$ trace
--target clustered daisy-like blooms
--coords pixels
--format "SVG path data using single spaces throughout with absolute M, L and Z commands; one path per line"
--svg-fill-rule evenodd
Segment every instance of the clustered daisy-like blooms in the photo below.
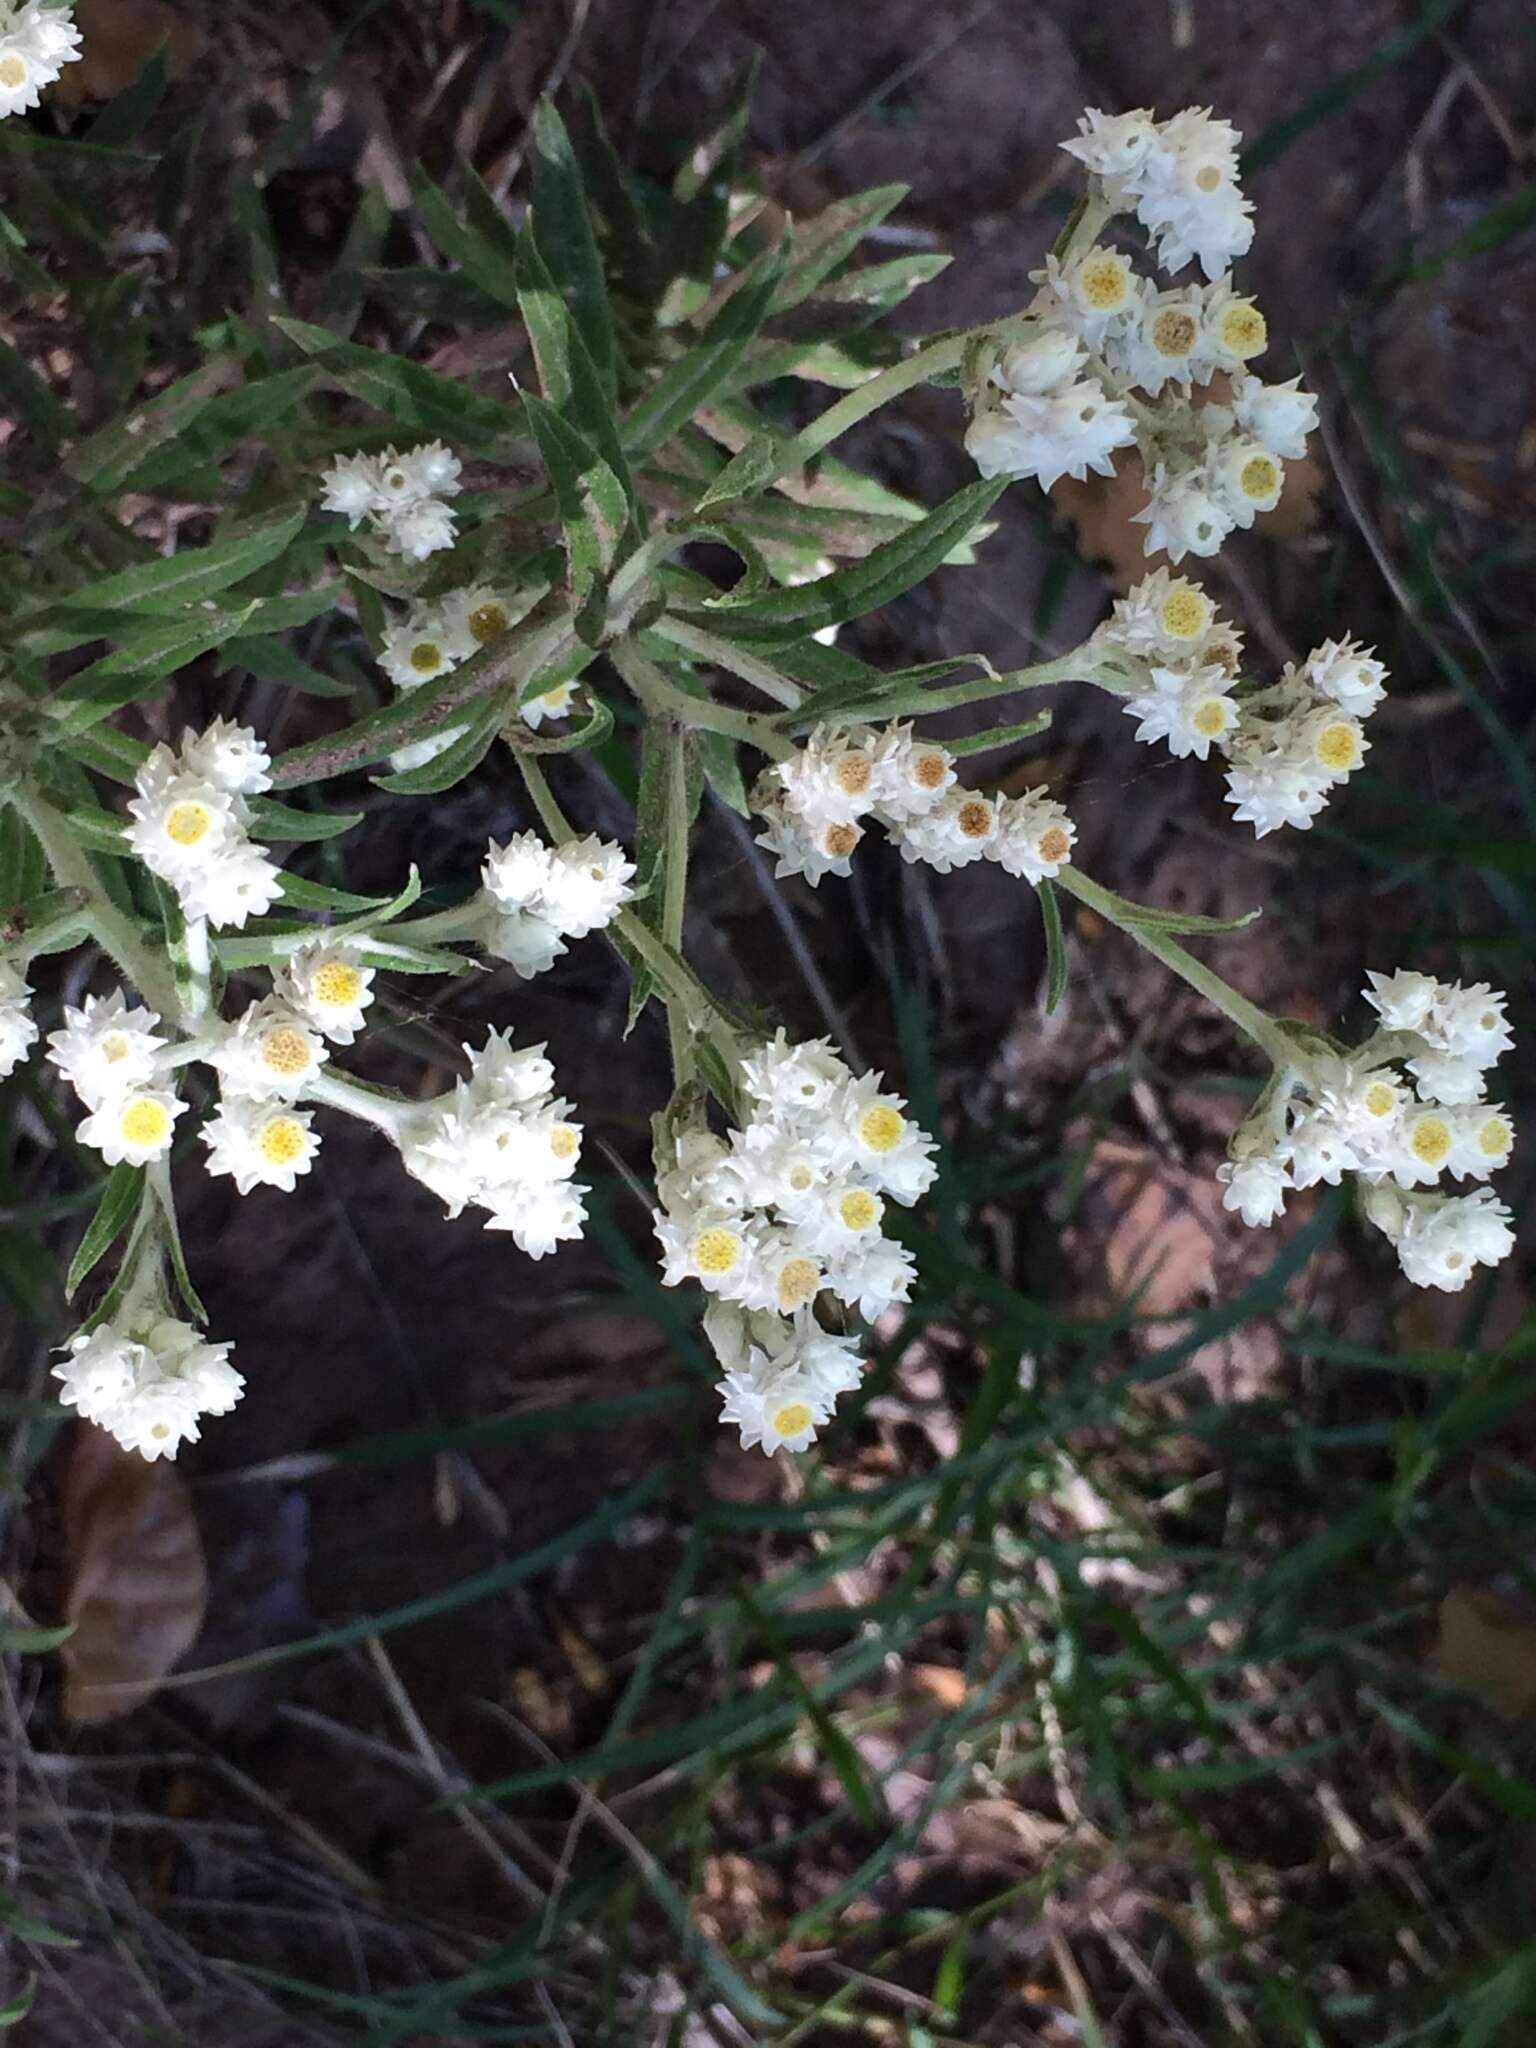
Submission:
M 0 961 L 0 1080 L 7 1078 L 27 1055 L 40 1034 L 30 1008 L 31 991 L 24 977 L 7 963 Z
M 1047 491 L 1063 476 L 1113 475 L 1115 452 L 1136 446 L 1148 481 L 1149 503 L 1135 517 L 1147 526 L 1146 553 L 1213 555 L 1234 527 L 1246 527 L 1280 500 L 1286 460 L 1300 458 L 1316 419 L 1316 401 L 1294 381 L 1268 386 L 1247 368 L 1267 344 L 1267 324 L 1255 301 L 1236 292 L 1227 266 L 1252 241 L 1251 207 L 1237 185 L 1237 131 L 1193 108 L 1159 124 L 1145 109 L 1117 117 L 1089 111 L 1079 138 L 1062 146 L 1090 172 L 1086 211 L 1095 224 L 1134 210 L 1164 271 L 1173 275 L 1198 258 L 1207 280 L 1169 287 L 1136 272 L 1126 254 L 1096 243 L 1033 274 L 1038 290 L 975 388 L 967 446 L 983 475 L 1036 478 Z M 1195 392 L 1224 377 L 1225 396 Z
M 1362 725 L 1385 696 L 1386 668 L 1351 639 L 1326 642 L 1299 664 L 1288 664 L 1276 685 L 1250 686 L 1239 677 L 1242 641 L 1198 585 L 1164 569 L 1154 572 L 1115 604 L 1110 618 L 1098 628 L 1089 646 L 1109 655 L 1126 712 L 1137 719 L 1137 739 L 1165 743 L 1174 756 L 1206 759 L 1213 748 L 1226 757 L 1228 794 L 1237 821 L 1251 823 L 1258 838 L 1286 824 L 1306 830 L 1337 788 L 1359 767 L 1368 744 Z
M 453 672 L 466 660 L 501 637 L 526 614 L 530 601 L 525 597 L 515 602 L 488 586 L 476 585 L 454 591 L 436 600 L 418 602 L 393 621 L 384 634 L 378 662 L 399 692 L 406 693 Z M 452 722 L 426 738 L 410 743 L 390 754 L 390 766 L 398 771 L 421 766 L 445 752 L 469 728 L 465 722 Z M 546 720 L 563 717 L 569 710 L 577 686 L 569 681 L 543 694 L 523 700 L 517 709 L 528 729 L 537 731 Z
M 483 944 L 494 956 L 511 964 L 525 980 L 548 970 L 566 950 L 565 939 L 581 939 L 611 923 L 620 908 L 632 900 L 635 869 L 619 845 L 591 835 L 551 848 L 533 832 L 514 834 L 504 847 L 491 843 L 482 869 L 483 901 L 489 922 Z
M 73 21 L 71 6 L 63 0 L 0 0 L 0 118 L 39 106 L 41 94 L 80 53 L 82 38 Z
M 705 1328 L 724 1370 L 724 1420 L 738 1424 L 746 1446 L 803 1448 L 859 1375 L 858 1345 L 821 1327 L 813 1308 L 822 1293 L 869 1319 L 909 1297 L 916 1270 L 909 1252 L 881 1232 L 886 1201 L 911 1205 L 934 1181 L 934 1141 L 910 1119 L 904 1099 L 882 1088 L 880 1075 L 855 1077 L 827 1040 L 792 1044 L 783 1032 L 740 1062 L 741 1086 L 753 1108 L 746 1124 L 722 1138 L 699 1126 L 667 1132 L 660 1145 L 655 1220 L 667 1286 L 695 1279 L 713 1299 Z
M 985 857 L 1033 883 L 1054 876 L 1070 857 L 1075 830 L 1062 803 L 1037 790 L 1015 798 L 993 796 L 958 785 L 953 758 L 941 744 L 916 738 L 908 722 L 847 731 L 819 725 L 800 749 L 763 772 L 751 795 L 752 810 L 764 820 L 759 842 L 776 856 L 776 876 L 802 875 L 814 888 L 826 874 L 849 876 L 852 855 L 864 836 L 864 819 L 878 819 L 909 863 L 922 861 L 945 873 Z
M 322 507 L 346 517 L 353 531 L 366 520 L 390 552 L 418 562 L 454 544 L 454 514 L 445 500 L 460 494 L 460 462 L 441 442 L 431 442 L 400 453 L 391 446 L 377 455 L 338 456 L 323 475 Z
M 173 889 L 188 919 L 201 919 L 215 927 L 242 927 L 251 915 L 264 915 L 282 892 L 282 872 L 250 834 L 249 797 L 271 788 L 270 755 L 252 730 L 218 718 L 200 734 L 185 731 L 179 748 L 158 744 L 138 772 L 126 838 L 145 866 Z
M 111 1432 L 124 1447 L 148 1458 L 174 1457 L 182 1442 L 198 1442 L 200 1417 L 228 1413 L 237 1404 L 246 1383 L 229 1361 L 230 1343 L 205 1343 L 191 1326 L 160 1312 L 148 1316 L 102 1323 L 73 1337 L 54 1376 L 61 1382 L 60 1399 L 83 1418 Z
M 1406 1277 L 1415 1285 L 1460 1292 L 1478 1266 L 1498 1264 L 1514 1248 L 1510 1213 L 1485 1186 L 1460 1195 L 1440 1191 L 1444 1181 L 1484 1181 L 1508 1162 L 1514 1143 L 1514 1124 L 1505 1110 L 1486 1099 L 1487 1073 L 1513 1045 L 1502 994 L 1481 983 L 1468 987 L 1408 971 L 1370 975 L 1365 998 L 1379 1013 L 1380 1027 L 1350 1052 L 1310 1034 L 1295 1033 L 1295 1060 L 1277 1069 L 1257 1104 L 1235 1134 L 1219 1176 L 1225 1186 L 1224 1203 L 1251 1225 L 1266 1225 L 1282 1212 L 1287 1192 L 1354 1176 L 1361 1187 L 1363 1212 L 1392 1241 Z

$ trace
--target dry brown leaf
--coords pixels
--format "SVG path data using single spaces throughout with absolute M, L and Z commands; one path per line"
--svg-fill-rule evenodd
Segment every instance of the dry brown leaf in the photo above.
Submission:
M 911 1674 L 917 1686 L 932 1697 L 943 1707 L 953 1709 L 963 1705 L 968 1695 L 969 1687 L 964 1673 L 951 1667 L 924 1663 L 913 1666 Z
M 1452 1590 L 1441 1603 L 1436 1659 L 1441 1674 L 1453 1683 L 1466 1687 L 1499 1713 L 1516 1718 L 1536 1715 L 1536 1613 L 1529 1605 L 1519 1606 L 1488 1590 L 1462 1586 Z
M 126 1451 L 106 1432 L 82 1424 L 75 1427 L 61 1486 L 65 1560 L 65 1616 L 75 1631 L 60 1653 L 64 1669 L 64 1712 L 75 1722 L 100 1723 L 125 1715 L 151 1696 L 198 1635 L 206 1606 L 207 1576 L 202 1545 L 187 1490 L 173 1466 Z
M 63 70 L 52 95 L 71 108 L 85 101 L 111 98 L 131 82 L 142 65 L 165 41 L 169 43 L 169 66 L 172 77 L 181 76 L 200 56 L 207 42 L 201 30 L 161 0 L 75 0 L 75 19 L 83 39 L 82 56 Z

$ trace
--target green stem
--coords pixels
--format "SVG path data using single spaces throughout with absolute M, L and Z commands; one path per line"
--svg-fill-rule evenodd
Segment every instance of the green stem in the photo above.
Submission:
M 116 906 L 107 895 L 85 851 L 70 834 L 67 820 L 34 790 L 16 787 L 7 796 L 31 829 L 59 886 L 79 890 L 87 902 L 80 919 L 150 1006 L 169 1018 L 179 1017 L 180 1006 L 174 977 L 146 942 L 136 922 Z
M 1062 867 L 1055 878 L 1055 885 L 1078 898 L 1110 924 L 1125 933 L 1222 1012 L 1263 1050 L 1272 1063 L 1280 1069 L 1296 1065 L 1297 1047 L 1280 1025 L 1167 935 L 1130 918 L 1120 899 L 1071 865 Z
M 614 666 L 652 717 L 669 717 L 681 725 L 716 732 L 744 743 L 773 758 L 785 758 L 794 752 L 793 746 L 767 717 L 715 703 L 711 698 L 695 695 L 676 684 L 661 667 L 642 656 L 632 643 L 622 643 L 609 650 Z
M 654 622 L 650 630 L 657 636 L 668 640 L 691 655 L 736 675 L 785 708 L 796 709 L 803 698 L 801 688 L 749 652 L 727 639 L 667 615 Z
M 683 938 L 691 823 L 689 795 L 689 750 L 685 739 L 675 734 L 669 753 L 663 829 L 660 940 L 679 958 L 683 957 Z M 665 1003 L 675 1088 L 680 1089 L 691 1079 L 693 1067 L 691 1018 L 684 1006 L 668 998 Z

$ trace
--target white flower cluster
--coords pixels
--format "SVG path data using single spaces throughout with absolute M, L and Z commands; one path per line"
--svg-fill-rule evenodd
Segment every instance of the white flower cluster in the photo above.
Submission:
M 30 989 L 23 975 L 0 959 L 0 1081 L 8 1077 L 26 1056 L 40 1034 L 30 1008 Z
M 49 1056 L 88 1111 L 76 1133 L 83 1143 L 99 1151 L 109 1167 L 125 1163 L 139 1167 L 170 1152 L 176 1121 L 187 1107 L 170 1086 L 165 1039 L 155 1032 L 159 1014 L 127 1003 L 121 989 L 100 998 L 88 994 L 79 1008 L 65 1007 L 63 1027 L 48 1036 Z
M 1477 1266 L 1498 1264 L 1514 1247 L 1509 1212 L 1485 1186 L 1465 1195 L 1431 1192 L 1446 1174 L 1456 1181 L 1485 1180 L 1509 1161 L 1515 1134 L 1509 1114 L 1486 1100 L 1486 1073 L 1513 1044 L 1502 995 L 1482 983 L 1468 987 L 1401 970 L 1372 976 L 1365 997 L 1380 1014 L 1380 1028 L 1350 1055 L 1298 1042 L 1296 1065 L 1277 1073 L 1231 1143 L 1229 1160 L 1217 1172 L 1226 1189 L 1223 1202 L 1251 1225 L 1266 1225 L 1283 1211 L 1286 1192 L 1356 1174 L 1364 1188 L 1364 1210 L 1395 1246 L 1403 1271 L 1413 1284 L 1459 1292 Z
M 445 500 L 459 494 L 461 463 L 441 442 L 431 442 L 400 453 L 390 446 L 380 454 L 337 457 L 322 476 L 321 508 L 346 516 L 353 531 L 366 519 L 390 552 L 419 561 L 454 544 L 454 514 Z
M 802 875 L 815 887 L 826 874 L 849 875 L 852 855 L 864 835 L 863 818 L 881 821 L 908 863 L 922 861 L 945 873 L 984 857 L 1032 883 L 1054 876 L 1070 857 L 1075 830 L 1063 805 L 1038 790 L 1013 798 L 990 796 L 957 784 L 953 758 L 941 744 L 916 739 L 910 724 L 847 731 L 819 725 L 796 753 L 765 770 L 752 790 L 751 807 L 764 823 L 759 842 L 776 857 L 776 876 Z
M 79 56 L 82 39 L 65 0 L 0 0 L 0 118 L 39 106 L 41 91 L 55 80 L 66 65 Z
M 1166 743 L 1174 756 L 1207 759 L 1213 746 L 1228 760 L 1227 791 L 1238 821 L 1252 823 L 1259 838 L 1286 824 L 1306 830 L 1339 785 L 1358 769 L 1368 746 L 1363 724 L 1385 696 L 1386 668 L 1352 640 L 1326 642 L 1298 665 L 1288 664 L 1275 686 L 1238 693 L 1242 636 L 1218 615 L 1201 587 L 1159 569 L 1119 600 L 1089 645 L 1137 676 L 1123 699 L 1140 741 Z
M 586 1188 L 573 1183 L 581 1146 L 582 1127 L 571 1120 L 571 1103 L 554 1097 L 554 1071 L 541 1046 L 515 1049 L 508 1034 L 492 1031 L 480 1052 L 465 1045 L 472 1074 L 409 1120 L 399 1139 L 405 1168 L 443 1200 L 451 1217 L 471 1203 L 490 1211 L 486 1229 L 509 1231 L 520 1249 L 536 1260 L 583 1233 Z
M 217 718 L 200 734 L 184 731 L 179 749 L 158 744 L 138 771 L 125 839 L 144 864 L 174 890 L 187 917 L 204 919 L 216 927 L 243 926 L 250 915 L 264 915 L 282 892 L 282 872 L 250 834 L 250 812 L 246 799 L 271 787 L 269 754 L 252 729 Z
M 1146 553 L 1213 555 L 1230 532 L 1279 502 L 1286 460 L 1300 457 L 1316 420 L 1316 401 L 1294 381 L 1268 386 L 1246 368 L 1267 344 L 1267 325 L 1256 303 L 1235 291 L 1225 265 L 1251 241 L 1250 209 L 1236 185 L 1236 132 L 1191 109 L 1160 125 L 1144 112 L 1115 118 L 1089 113 L 1082 140 L 1064 145 L 1096 174 L 1090 201 L 1102 216 L 1135 207 L 1164 269 L 1177 272 L 1197 253 L 1210 281 L 1168 289 L 1134 271 L 1126 255 L 1097 243 L 1064 264 L 1053 255 L 1033 278 L 1040 289 L 1021 317 L 1025 330 L 989 369 L 965 442 L 983 475 L 1037 479 L 1049 491 L 1062 476 L 1113 475 L 1115 451 L 1138 446 L 1149 485 L 1149 504 L 1134 517 L 1147 525 Z M 1220 373 L 1231 383 L 1225 401 L 1194 403 L 1193 392 Z
M 491 842 L 482 870 L 483 894 L 489 921 L 486 950 L 512 965 L 525 980 L 549 969 L 566 950 L 565 939 L 579 939 L 607 926 L 635 893 L 631 884 L 636 870 L 620 845 L 590 835 L 549 848 L 534 832 L 514 834 L 504 847 Z
M 855 1077 L 826 1040 L 795 1044 L 781 1031 L 741 1066 L 742 1085 L 753 1106 L 748 1123 L 724 1139 L 700 1128 L 676 1138 L 671 1162 L 658 1174 L 656 1224 L 667 1286 L 695 1279 L 715 1298 L 705 1328 L 724 1368 L 725 1419 L 740 1424 L 746 1444 L 801 1449 L 859 1374 L 857 1346 L 819 1328 L 812 1306 L 824 1290 L 870 1319 L 909 1296 L 916 1269 L 907 1250 L 881 1233 L 886 1198 L 910 1206 L 934 1180 L 933 1141 L 907 1116 L 904 1099 L 882 1089 L 880 1075 Z
M 240 1399 L 245 1381 L 229 1362 L 230 1343 L 205 1344 L 191 1327 L 170 1317 L 158 1317 L 143 1328 L 120 1328 L 108 1321 L 74 1337 L 54 1375 L 62 1384 L 60 1398 L 83 1418 L 108 1430 L 124 1447 L 150 1459 L 174 1456 L 181 1443 L 198 1441 L 200 1416 L 228 1414 Z
M 482 648 L 500 638 L 516 621 L 505 600 L 488 586 L 471 586 L 433 601 L 418 603 L 386 630 L 379 658 L 381 666 L 399 691 L 407 692 L 451 673 Z M 390 767 L 399 771 L 421 766 L 440 755 L 469 729 L 466 721 L 458 721 L 425 739 L 408 744 L 390 755 Z M 536 731 L 546 719 L 563 717 L 569 709 L 576 687 L 574 680 L 519 704 L 519 715 L 529 728 Z

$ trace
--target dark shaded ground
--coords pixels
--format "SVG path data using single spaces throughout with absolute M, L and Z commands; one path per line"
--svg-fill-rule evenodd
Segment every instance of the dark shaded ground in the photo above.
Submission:
M 1125 6 L 836 0 L 814 7 L 598 0 L 563 57 L 564 19 L 552 8 L 519 11 L 505 30 L 461 7 L 384 9 L 325 98 L 325 131 L 267 193 L 296 304 L 324 268 L 364 177 L 390 177 L 391 149 L 441 165 L 457 141 L 490 177 L 520 144 L 523 110 L 554 67 L 591 84 L 639 163 L 659 163 L 755 45 L 764 57 L 750 134 L 766 181 L 792 208 L 896 177 L 913 186 L 897 231 L 953 251 L 954 266 L 907 309 L 923 332 L 1014 309 L 1062 214 L 1060 141 L 1084 105 L 1211 103 L 1274 154 L 1251 181 L 1260 227 L 1249 271 L 1271 321 L 1270 375 L 1299 348 L 1324 395 L 1341 465 L 1322 459 L 1315 500 L 1234 547 L 1210 581 L 1272 660 L 1336 632 L 1383 638 L 1403 695 L 1377 722 L 1373 774 L 1349 793 L 1349 834 L 1412 830 L 1405 789 L 1453 796 L 1489 771 L 1472 723 L 1431 653 L 1393 623 L 1392 579 L 1421 587 L 1402 529 L 1406 507 L 1432 518 L 1443 560 L 1484 562 L 1453 632 L 1457 661 L 1512 721 L 1527 714 L 1533 618 L 1522 532 L 1536 489 L 1536 235 L 1527 227 L 1478 259 L 1454 256 L 1422 282 L 1393 275 L 1411 236 L 1422 267 L 1510 195 L 1527 194 L 1536 47 L 1529 10 L 1506 0 L 1439 10 L 1449 24 L 1386 62 L 1415 11 L 1382 0 Z M 534 1269 L 468 1220 L 451 1225 L 351 1127 L 333 1132 L 304 1200 L 246 1199 L 190 1174 L 183 1192 L 188 1258 L 251 1383 L 246 1401 L 187 1461 L 214 1580 L 207 1629 L 188 1664 L 221 1662 L 320 1622 L 390 1607 L 521 1556 L 645 1474 L 678 1428 L 712 1432 L 701 1405 L 581 1435 L 310 1477 L 302 1463 L 367 1435 L 661 1383 L 676 1371 L 599 1242 Z M 1135 1054 L 1145 1080 L 1091 1165 L 1061 1293 L 1122 1295 L 1171 1244 L 1170 1313 L 1245 1279 L 1255 1253 L 1202 1194 L 1232 1106 L 1184 1084 L 1226 1058 L 1226 1033 L 1109 935 L 1078 925 L 1073 995 L 1044 1021 L 1034 907 L 992 868 L 935 879 L 876 851 L 845 896 L 793 894 L 799 928 L 874 1063 L 897 1063 L 884 960 L 929 1007 L 941 1099 L 962 1135 L 1019 1104 L 1050 1140 L 1075 1127 L 1077 1082 Z M 325 1910 L 340 1859 L 357 1858 L 380 1889 L 356 1914 L 376 1970 L 439 1971 L 455 1951 L 448 1910 L 492 1925 L 506 1903 L 415 1777 L 366 1753 L 392 1725 L 377 1674 L 358 1653 L 284 1664 L 167 1696 L 104 1739 L 124 1751 L 216 1747 L 323 1842 L 302 1884 L 257 1845 L 87 1849 L 99 1887 L 291 1905 L 292 1922 L 221 1923 L 214 1949 L 348 1984 L 346 1944 Z M 1082 696 L 1029 757 L 1074 804 L 1084 866 L 1130 896 L 1228 916 L 1265 901 L 1264 925 L 1211 947 L 1213 963 L 1271 1008 L 1334 1017 L 1426 914 L 1422 899 L 1328 844 L 1256 848 L 1223 823 L 1214 776 L 1136 748 L 1128 720 Z M 567 1752 L 601 1731 L 612 1673 L 630 1668 L 679 1545 L 682 1512 L 667 1502 L 559 1573 L 392 1638 L 397 1673 L 426 1723 L 474 1776 L 521 1769 L 528 1755 L 477 1702 L 501 1700 Z M 968 647 L 1007 667 L 1081 637 L 1104 607 L 1106 574 L 1072 562 L 1073 533 L 1023 488 L 1008 494 L 980 570 L 945 572 L 866 631 L 859 651 L 894 665 Z M 652 1019 L 620 1053 L 624 998 L 617 967 L 592 945 L 532 989 L 490 980 L 407 1000 L 415 1053 L 504 1020 L 557 1049 L 562 1083 L 615 1154 L 638 1164 L 665 1085 L 665 1042 Z M 713 817 L 701 831 L 691 937 L 701 969 L 731 996 L 770 998 L 800 1030 L 821 1024 L 736 843 Z M 259 98 L 273 126 L 324 38 L 319 15 L 209 17 L 184 9 L 208 38 L 178 89 L 184 109 L 218 86 L 232 143 Z M 508 772 L 490 771 L 429 820 L 378 838 L 347 879 L 366 889 L 412 857 L 438 876 L 462 871 L 517 819 Z M 850 458 L 929 502 L 965 478 L 955 405 L 934 394 L 859 437 Z M 140 2039 L 124 2019 L 86 2030 L 90 2010 L 134 1998 L 119 1956 L 65 1962 L 16 2040 Z M 187 2039 L 280 2044 L 312 2037 L 194 1991 L 191 1965 L 167 2006 Z M 1278 1868 L 1317 1853 L 1312 1816 L 1287 1821 L 1281 1792 L 1233 1821 Z M 1203 1363 L 1223 1391 L 1285 1393 L 1277 1349 L 1260 1334 Z M 1384 1317 L 1326 1261 L 1305 1294 L 1374 1342 Z M 1348 361 L 1406 465 L 1386 486 L 1363 455 Z M 1075 504 L 1086 542 L 1124 578 L 1123 527 L 1098 492 Z M 1332 82 L 1373 61 L 1381 69 L 1283 150 L 1284 127 Z M 744 1840 L 794 1823 L 783 1787 L 721 1827 Z M 780 1484 L 720 1453 L 705 1483 L 777 1500 Z M 795 1903 L 749 1892 L 733 1921 L 728 1866 L 716 1874 L 724 1931 Z M 567 807 L 596 830 L 624 826 L 574 766 Z M 1487 916 L 1481 899 L 1449 889 L 1431 914 L 1442 933 Z M 44 1680 L 31 1740 L 67 1746 Z M 1021 1270 L 1030 1269 L 1031 1196 L 1007 1218 Z M 612 1230 L 641 1242 L 639 1205 L 616 1186 Z M 1155 2018 L 1130 2021 L 1115 2043 L 1177 2041 Z M 49 1527 L 40 1514 L 24 1542 L 45 1570 Z M 956 1867 L 987 1858 L 974 1816 Z M 153 1778 L 150 1803 L 176 1800 L 175 1772 Z M 357 1737 L 328 1749 L 315 1712 Z

